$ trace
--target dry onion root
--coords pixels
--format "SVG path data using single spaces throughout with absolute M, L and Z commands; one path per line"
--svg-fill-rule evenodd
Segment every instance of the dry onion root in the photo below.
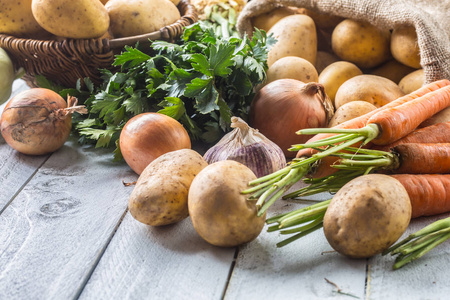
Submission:
M 67 102 L 58 94 L 51 90 L 43 88 L 32 88 L 17 95 L 10 100 L 3 111 L 0 121 L 0 127 L 2 136 L 9 145 L 16 150 L 24 154 L 33 155 L 42 155 L 54 152 L 64 145 L 70 134 L 71 128 L 71 116 L 73 112 L 83 113 L 87 113 L 85 106 L 77 106 L 77 98 L 68 96 Z

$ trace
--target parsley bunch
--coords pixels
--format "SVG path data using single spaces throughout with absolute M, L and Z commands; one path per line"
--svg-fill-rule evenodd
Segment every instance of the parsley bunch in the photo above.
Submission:
M 246 120 L 251 102 L 254 96 L 254 87 L 264 81 L 266 75 L 268 50 L 276 40 L 262 31 L 256 30 L 251 39 L 246 36 L 242 38 L 234 36 L 226 37 L 216 35 L 210 23 L 200 21 L 187 27 L 177 43 L 171 43 L 164 41 L 154 41 L 151 45 L 152 54 L 147 54 L 135 47 L 127 46 L 122 53 L 116 56 L 113 65 L 118 68 L 117 72 L 101 70 L 104 81 L 101 87 L 94 89 L 91 84 L 86 84 L 91 90 L 91 95 L 84 103 L 90 112 L 87 118 L 77 121 L 75 128 L 83 140 L 96 143 L 96 147 L 118 146 L 118 139 L 122 128 L 131 117 L 144 112 L 158 112 L 174 118 L 182 123 L 193 140 L 208 144 L 214 143 L 228 131 L 232 116 L 238 116 Z M 120 158 L 120 149 L 115 149 L 116 158 Z

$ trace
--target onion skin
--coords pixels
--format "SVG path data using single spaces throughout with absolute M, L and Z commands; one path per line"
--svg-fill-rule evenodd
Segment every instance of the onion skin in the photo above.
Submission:
M 24 154 L 33 155 L 44 155 L 55 151 L 62 147 L 70 135 L 71 127 L 71 113 L 64 112 L 68 105 L 64 99 L 58 94 L 52 90 L 41 88 L 32 88 L 21 93 L 12 98 L 5 107 L 0 120 L 0 125 L 2 136 L 9 145 L 16 150 Z
M 250 123 L 252 127 L 257 129 L 269 139 L 278 145 L 283 151 L 286 157 L 291 158 L 295 157 L 296 153 L 288 150 L 292 145 L 305 143 L 312 135 L 297 135 L 296 132 L 301 129 L 327 127 L 328 122 L 334 112 L 330 99 L 326 95 L 323 89 L 323 86 L 318 83 L 312 82 L 306 84 L 300 81 L 292 79 L 279 79 L 268 84 L 259 90 L 252 102 L 250 110 Z
M 191 148 L 191 142 L 188 134 L 184 127 L 176 120 L 168 116 L 158 113 L 142 113 L 131 118 L 125 125 L 121 132 L 119 140 L 120 146 L 120 150 L 126 162 L 134 172 L 140 175 L 145 168 L 155 159 L 165 153 L 177 150 Z

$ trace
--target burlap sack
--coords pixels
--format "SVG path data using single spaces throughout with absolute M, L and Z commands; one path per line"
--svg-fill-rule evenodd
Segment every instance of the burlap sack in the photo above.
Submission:
M 450 0 L 331 0 L 250 0 L 238 17 L 237 26 L 240 33 L 252 34 L 253 30 L 251 18 L 269 11 L 281 6 L 290 6 L 309 9 L 319 13 L 329 14 L 351 19 L 366 21 L 381 28 L 391 29 L 401 25 L 413 25 L 416 29 L 421 57 L 421 65 L 424 70 L 426 83 L 445 78 L 450 80 Z

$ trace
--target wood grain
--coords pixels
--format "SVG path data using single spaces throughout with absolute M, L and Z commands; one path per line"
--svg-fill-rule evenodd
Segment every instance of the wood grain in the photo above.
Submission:
M 131 181 L 137 178 L 125 164 L 112 163 L 111 153 L 78 145 L 75 141 L 71 140 L 49 158 L 25 187 L 4 211 L 0 218 L 0 294 L 2 299 L 68 299 L 74 297 L 83 285 L 110 238 L 127 207 L 127 200 L 131 189 L 123 185 L 122 180 Z

